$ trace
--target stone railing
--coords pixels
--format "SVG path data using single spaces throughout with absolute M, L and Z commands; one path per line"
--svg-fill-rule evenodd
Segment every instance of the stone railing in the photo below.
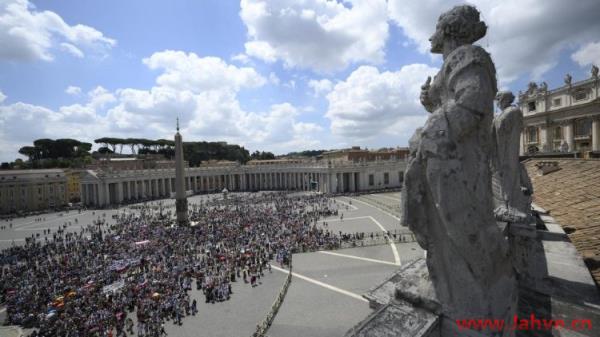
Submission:
M 292 255 L 290 255 L 289 266 L 289 271 L 286 278 L 284 283 L 279 292 L 269 311 L 262 321 L 257 325 L 256 330 L 252 336 L 253 337 L 265 337 L 267 332 L 276 316 L 281 306 L 286 295 L 291 282 L 292 276 Z

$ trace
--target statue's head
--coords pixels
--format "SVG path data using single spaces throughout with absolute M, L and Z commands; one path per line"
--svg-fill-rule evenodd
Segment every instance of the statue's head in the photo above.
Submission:
M 498 91 L 495 97 L 495 99 L 497 102 L 498 107 L 503 110 L 510 106 L 513 102 L 515 98 L 512 92 L 510 91 Z
M 475 7 L 467 5 L 456 6 L 450 10 L 440 15 L 435 32 L 430 38 L 432 53 L 442 53 L 444 44 L 450 41 L 456 42 L 457 46 L 467 44 L 472 44 L 486 35 L 487 27 L 483 21 L 480 21 L 480 13 Z

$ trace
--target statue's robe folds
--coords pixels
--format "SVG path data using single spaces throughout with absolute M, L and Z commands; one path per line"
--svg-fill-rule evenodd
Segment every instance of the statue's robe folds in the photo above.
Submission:
M 508 319 L 513 313 L 516 302 L 516 279 L 509 255 L 508 245 L 494 219 L 489 158 L 493 145 L 491 130 L 494 98 L 497 90 L 494 65 L 488 53 L 479 46 L 466 45 L 458 48 L 448 55 L 441 70 L 435 77 L 427 94 L 435 106 L 424 127 L 416 132 L 410 142 L 411 156 L 405 173 L 401 222 L 414 232 L 420 245 L 427 251 L 427 263 L 430 275 L 445 316 L 455 319 L 481 317 Z
M 513 209 L 524 214 L 529 214 L 531 207 L 531 188 L 526 171 L 522 170 L 522 165 L 519 160 L 520 138 L 523 125 L 523 116 L 521 111 L 518 107 L 510 106 L 494 119 L 492 132 L 496 146 L 495 156 L 492 158 L 493 180 L 493 185 L 496 189 L 494 196 L 494 200 L 495 208 L 503 206 Z M 526 177 L 521 177 L 524 173 Z

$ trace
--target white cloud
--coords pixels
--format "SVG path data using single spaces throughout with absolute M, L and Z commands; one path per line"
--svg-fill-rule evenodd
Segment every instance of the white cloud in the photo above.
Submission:
M 286 66 L 308 68 L 321 72 L 326 72 L 343 69 L 350 63 L 359 62 L 379 63 L 384 60 L 384 48 L 388 33 L 386 0 L 351 0 L 344 3 L 324 0 L 306 0 L 302 1 L 286 0 L 242 0 L 240 15 L 247 28 L 249 41 L 245 44 L 246 54 L 268 62 L 283 61 Z
M 500 83 L 510 83 L 522 75 L 536 79 L 540 79 L 542 75 L 557 64 L 561 52 L 587 43 L 596 39 L 600 32 L 600 22 L 596 13 L 600 13 L 600 0 L 579 0 L 576 4 L 562 0 L 547 0 L 542 3 L 536 0 L 508 0 L 497 2 L 486 0 L 467 0 L 482 12 L 482 17 L 489 27 L 487 36 L 478 42 L 490 52 L 497 67 Z M 403 29 L 404 34 L 416 44 L 421 52 L 428 52 L 429 46 L 428 39 L 434 31 L 437 20 L 440 14 L 455 5 L 465 3 L 458 0 L 423 0 L 419 1 L 399 0 L 389 0 L 390 18 Z
M 4 102 L 4 101 L 7 97 L 1 90 L 0 92 L 0 103 Z
M 571 55 L 571 58 L 581 66 L 592 65 L 590 64 L 596 65 L 600 65 L 600 41 L 598 42 L 592 42 L 585 45 L 581 47 L 581 48 Z
M 80 94 L 81 92 L 81 88 L 76 86 L 69 86 L 65 89 L 65 93 L 75 96 Z
M 84 53 L 78 48 L 73 45 L 72 44 L 63 42 L 63 43 L 60 44 L 62 50 L 63 50 L 78 58 L 82 58 L 84 57 Z
M 293 90 L 296 88 L 296 81 L 294 80 L 289 80 L 289 81 L 283 84 L 283 86 Z
M 329 105 L 326 117 L 331 121 L 331 133 L 345 143 L 359 143 L 374 146 L 384 146 L 405 144 L 416 127 L 421 126 L 426 117 L 426 112 L 421 106 L 419 101 L 420 87 L 428 76 L 432 76 L 436 73 L 437 69 L 421 64 L 413 64 L 402 67 L 398 72 L 380 72 L 373 66 L 361 66 L 349 75 L 347 79 L 336 84 L 332 91 L 327 96 Z
M 97 86 L 96 88 L 88 92 L 88 96 L 90 97 L 90 104 L 94 109 L 103 108 L 108 104 L 116 101 L 115 96 L 107 90 L 101 86 Z
M 252 88 L 261 86 L 266 83 L 266 79 L 257 73 L 253 68 L 247 67 L 238 67 L 228 64 L 218 57 L 200 57 L 194 53 L 187 53 L 180 51 L 165 50 L 167 51 L 158 52 L 149 57 L 144 59 L 143 63 L 147 65 L 150 69 L 159 69 L 164 72 L 158 76 L 156 81 L 158 85 L 174 88 L 181 90 L 188 90 L 198 93 L 206 90 L 227 89 L 236 91 L 242 88 Z
M 247 55 L 255 57 L 260 59 L 268 63 L 274 63 L 277 59 L 277 51 L 266 42 L 264 41 L 251 41 L 244 44 Z
M 310 80 L 308 83 L 308 87 L 312 89 L 313 89 L 313 95 L 316 96 L 320 96 L 328 93 L 332 90 L 333 86 L 333 84 L 330 80 L 326 79 L 322 79 L 320 80 Z
M 77 57 L 83 57 L 83 53 L 80 48 L 84 47 L 99 52 L 104 52 L 115 45 L 117 41 L 106 37 L 99 31 L 91 27 L 79 24 L 72 26 L 68 24 L 57 14 L 51 11 L 37 12 L 33 5 L 26 0 L 1 0 L 0 5 L 0 54 L 0 59 L 9 60 L 27 61 L 38 60 L 50 61 L 54 58 L 52 51 L 58 41 L 61 48 Z
M 273 72 L 272 71 L 269 75 L 269 82 L 274 85 L 276 85 L 276 86 L 280 84 L 280 80 L 278 76 Z
M 231 57 L 231 60 L 239 62 L 243 64 L 248 64 L 250 61 L 249 57 L 245 54 L 241 53 L 243 54 L 237 54 Z
M 263 84 L 267 81 L 252 68 L 239 68 L 228 64 L 221 59 L 169 51 L 154 54 L 143 61 L 149 68 L 158 70 L 156 85 L 148 89 L 126 88 L 111 91 L 99 86 L 88 92 L 84 102 L 60 107 L 55 110 L 19 102 L 14 104 L 0 106 L 0 143 L 7 144 L 0 149 L 0 161 L 13 160 L 19 147 L 30 144 L 34 139 L 66 137 L 89 141 L 103 136 L 151 138 L 171 138 L 174 132 L 175 118 L 180 117 L 184 139 L 191 140 L 226 141 L 244 146 L 248 148 L 284 152 L 293 151 L 297 146 L 306 147 L 319 143 L 317 133 L 321 130 L 318 125 L 300 121 L 300 110 L 288 103 L 275 104 L 263 111 L 248 111 L 241 107 L 237 96 L 240 90 L 250 89 Z M 73 88 L 68 91 L 81 91 Z

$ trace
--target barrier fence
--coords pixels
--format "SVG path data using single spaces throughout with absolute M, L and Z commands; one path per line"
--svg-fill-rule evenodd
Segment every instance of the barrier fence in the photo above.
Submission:
M 312 252 L 322 250 L 332 250 L 346 248 L 371 246 L 388 244 L 390 240 L 395 243 L 404 243 L 416 241 L 414 234 L 410 233 L 384 232 L 372 232 L 363 234 L 361 239 L 354 239 L 340 242 L 338 246 L 320 246 L 319 248 L 301 247 L 296 248 L 293 253 L 297 253 Z M 292 255 L 290 255 L 289 262 L 289 272 L 279 292 L 268 313 L 256 327 L 256 330 L 251 337 L 265 337 L 268 330 L 272 324 L 282 304 L 292 280 Z
M 289 273 L 288 273 L 284 283 L 271 307 L 271 308 L 263 320 L 257 325 L 256 330 L 252 336 L 253 337 L 265 337 L 267 332 L 279 310 L 287 293 L 292 277 L 292 256 L 290 253 L 289 262 Z
M 350 248 L 382 245 L 386 245 L 390 243 L 390 241 L 396 243 L 405 243 L 416 242 L 416 239 L 413 233 L 407 232 L 399 232 L 395 230 L 394 231 L 384 232 L 373 232 L 361 233 L 360 238 L 343 239 L 336 243 L 332 243 L 324 245 L 320 245 L 316 247 L 312 246 L 299 246 L 294 249 L 294 253 L 304 253 L 325 250 L 333 250 Z

